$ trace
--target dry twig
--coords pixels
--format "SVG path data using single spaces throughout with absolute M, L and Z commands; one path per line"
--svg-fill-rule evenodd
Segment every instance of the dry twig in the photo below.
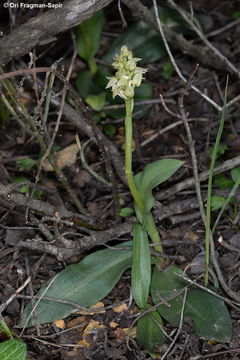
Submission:
M 165 34 L 167 41 L 175 48 L 179 50 L 183 53 L 191 56 L 203 65 L 210 67 L 215 69 L 222 70 L 228 73 L 232 73 L 232 69 L 227 66 L 219 57 L 213 54 L 200 46 L 194 45 L 192 44 L 181 35 L 175 33 L 170 29 L 166 26 L 163 26 L 163 30 Z M 155 17 L 139 0 L 122 0 L 126 6 L 130 9 L 133 15 L 142 20 L 157 31 L 159 31 L 159 27 Z
M 168 188 L 161 191 L 156 194 L 156 198 L 159 200 L 163 200 L 185 189 L 191 188 L 194 184 L 194 178 L 190 178 Z M 240 156 L 231 159 L 224 162 L 220 165 L 216 166 L 214 170 L 214 175 L 222 173 L 230 170 L 240 165 Z M 199 180 L 202 181 L 208 180 L 207 179 L 209 175 L 209 170 L 206 170 L 199 174 Z
M 0 64 L 5 64 L 14 58 L 27 54 L 35 47 L 42 44 L 46 44 L 56 40 L 55 36 L 72 28 L 90 17 L 97 11 L 108 5 L 113 0 L 66 0 L 64 3 L 62 8 L 49 10 L 38 16 L 30 18 L 26 23 L 21 25 L 12 31 L 9 35 L 3 36 L 0 40 Z

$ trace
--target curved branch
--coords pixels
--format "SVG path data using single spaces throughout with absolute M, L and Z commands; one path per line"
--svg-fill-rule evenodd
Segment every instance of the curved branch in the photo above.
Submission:
M 23 56 L 32 50 L 35 46 L 50 42 L 52 41 L 52 37 L 71 28 L 72 28 L 92 16 L 97 11 L 109 4 L 113 0 L 68 0 L 64 3 L 62 8 L 49 10 L 38 16 L 32 18 L 24 24 L 21 25 L 15 29 L 8 35 L 0 39 L 0 64 L 4 65 L 17 56 Z
M 167 40 L 174 48 L 179 50 L 183 53 L 189 55 L 194 58 L 203 65 L 208 66 L 215 69 L 224 71 L 231 74 L 234 74 L 233 69 L 224 61 L 218 56 L 207 49 L 199 45 L 195 45 L 185 39 L 183 36 L 173 32 L 169 27 L 163 25 L 163 30 Z M 125 5 L 130 9 L 133 15 L 142 20 L 158 32 L 159 32 L 158 25 L 156 19 L 153 14 L 149 11 L 147 7 L 142 4 L 139 0 L 122 0 Z

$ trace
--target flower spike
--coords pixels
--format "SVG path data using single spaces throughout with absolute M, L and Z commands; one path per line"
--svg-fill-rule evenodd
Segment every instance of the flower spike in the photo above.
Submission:
M 119 54 L 115 56 L 114 61 L 111 65 L 117 70 L 114 77 L 106 77 L 109 81 L 106 88 L 112 88 L 113 98 L 119 96 L 124 99 L 133 98 L 134 96 L 134 88 L 140 86 L 143 78 L 143 74 L 145 74 L 148 70 L 137 66 L 137 62 L 142 59 L 137 58 L 133 58 L 132 52 L 124 45 L 121 49 Z

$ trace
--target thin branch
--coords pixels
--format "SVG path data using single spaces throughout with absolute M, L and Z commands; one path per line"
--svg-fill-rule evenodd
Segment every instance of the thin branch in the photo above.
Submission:
M 179 120 L 163 128 L 156 132 L 151 136 L 142 142 L 141 142 L 140 146 L 143 147 L 145 146 L 156 139 L 157 137 L 174 128 L 177 126 L 182 125 L 182 120 Z M 171 116 L 176 117 L 181 119 L 181 115 L 174 113 L 168 108 L 161 94 L 160 93 L 160 98 L 163 106 L 166 112 L 168 112 Z M 205 118 L 188 118 L 187 120 L 188 122 L 197 121 L 201 121 L 205 122 L 208 120 Z
M 164 354 L 161 359 L 162 360 L 166 359 L 169 353 L 172 349 L 178 338 L 181 333 L 183 324 L 184 315 L 184 311 L 186 303 L 187 294 L 188 288 L 185 288 L 184 291 L 183 301 L 180 316 L 180 320 L 178 329 L 174 338 L 167 350 Z
M 240 310 L 240 305 L 239 301 L 240 299 L 238 297 L 238 302 L 236 302 L 232 301 L 227 298 L 222 296 L 210 289 L 198 283 L 194 280 L 192 280 L 185 275 L 183 275 L 176 273 L 176 275 L 183 279 L 190 284 L 197 287 L 218 298 L 227 303 L 235 310 L 239 312 Z
M 167 1 L 171 6 L 171 7 L 179 12 L 183 18 L 192 28 L 197 34 L 201 40 L 205 43 L 207 47 L 211 49 L 216 56 L 219 57 L 219 60 L 226 64 L 227 68 L 231 69 L 233 73 L 235 73 L 239 78 L 239 70 L 222 54 L 217 48 L 212 45 L 204 35 L 200 29 L 194 24 L 192 20 L 183 9 L 181 9 L 173 0 L 169 0 Z
M 210 32 L 205 35 L 208 38 L 213 37 L 222 33 L 226 31 L 227 31 L 233 27 L 234 27 L 240 24 L 240 19 L 235 19 L 237 20 L 234 20 L 226 25 L 224 25 L 224 26 L 220 28 Z
M 43 296 L 38 296 L 22 295 L 18 295 L 15 297 L 23 299 L 35 299 L 40 300 L 38 299 L 46 300 L 52 302 L 56 302 L 56 303 L 69 305 L 73 307 L 73 312 L 76 310 L 80 313 L 86 314 L 91 313 L 89 314 L 95 313 L 99 313 L 107 310 L 124 303 L 128 302 L 129 299 L 121 301 L 121 302 L 110 305 L 103 307 L 89 307 L 89 308 L 82 306 L 79 304 L 75 302 L 69 301 L 71 300 L 58 299 L 53 297 Z
M 81 131 L 81 133 L 86 134 L 90 138 L 97 144 L 98 144 L 91 126 L 87 122 L 86 118 L 89 116 L 89 112 L 83 102 L 81 105 L 81 109 L 78 108 L 77 110 L 72 106 L 65 102 L 63 109 L 63 114 L 75 127 Z M 104 143 L 108 156 L 111 160 L 117 174 L 123 183 L 126 183 L 123 167 L 123 162 L 120 154 L 117 148 L 114 143 L 105 136 L 97 126 L 95 130 L 101 133 L 101 138 Z M 60 100 L 57 96 L 57 94 L 52 91 L 51 104 L 55 107 L 60 108 Z M 42 81 L 38 78 L 37 80 L 39 85 L 43 87 Z
M 190 178 L 170 187 L 169 188 L 159 192 L 156 196 L 158 200 L 164 200 L 173 195 L 185 189 L 190 188 L 194 185 L 194 178 Z M 231 159 L 224 162 L 220 165 L 216 166 L 214 170 L 214 175 L 228 171 L 240 165 L 240 156 Z M 209 170 L 206 170 L 199 174 L 199 179 L 200 181 L 204 181 L 208 179 L 209 174 Z
M 121 0 L 118 0 L 118 9 L 122 22 L 122 26 L 123 28 L 127 28 L 127 23 L 124 16 L 121 6 Z
M 54 35 L 65 32 L 89 18 L 96 12 L 108 5 L 113 0 L 66 0 L 60 8 L 49 10 L 35 17 L 31 17 L 27 22 L 14 29 L 9 35 L 3 36 L 0 40 L 0 64 L 6 64 L 11 60 L 19 56 L 22 56 L 28 53 L 36 46 L 49 43 L 57 39 Z
M 201 193 L 200 182 L 199 178 L 197 161 L 194 143 L 189 125 L 187 118 L 188 116 L 185 110 L 184 105 L 184 98 L 186 95 L 188 90 L 191 86 L 195 72 L 197 71 L 197 67 L 196 67 L 189 80 L 182 94 L 179 98 L 178 102 L 179 106 L 179 109 L 182 119 L 187 135 L 189 145 L 189 149 L 191 156 L 193 168 L 195 188 L 199 205 L 200 212 L 204 225 L 206 221 L 206 220 L 203 202 Z
M 22 184 L 25 184 L 36 189 L 44 190 L 50 192 L 55 192 L 52 190 L 46 189 L 45 187 L 34 184 L 27 182 L 23 182 L 23 183 L 4 185 L 0 183 L 0 194 L 7 202 L 8 206 L 13 203 L 19 206 L 27 207 L 37 213 L 45 215 L 45 217 L 51 217 L 51 221 L 58 221 L 69 220 L 68 225 L 73 223 L 74 225 L 88 228 L 94 230 L 105 230 L 106 228 L 110 228 L 112 224 L 108 221 L 93 216 L 89 216 L 77 213 L 72 212 L 66 209 L 64 203 L 59 206 L 54 206 L 49 203 L 36 199 L 30 199 L 20 193 L 16 193 L 12 191 Z
M 62 117 L 63 109 L 66 97 L 67 91 L 65 84 L 64 86 L 60 103 L 60 107 L 59 109 L 57 118 L 51 140 L 45 153 L 42 157 L 40 163 L 40 165 L 38 171 L 38 175 L 39 175 L 40 172 L 43 164 L 50 154 L 52 148 L 59 129 L 60 123 Z M 76 50 L 75 52 L 74 50 L 68 72 L 66 76 L 66 79 L 69 83 L 69 81 L 72 71 L 77 54 Z M 47 114 L 50 101 L 50 99 L 49 98 L 46 104 L 45 113 L 46 114 Z M 49 86 L 50 86 L 49 92 L 50 94 L 51 84 L 51 80 L 50 78 L 50 82 Z M 50 74 L 54 76 L 54 73 Z M 38 178 L 39 177 L 37 175 L 37 180 Z
M 233 73 L 232 69 L 227 67 L 227 66 L 221 59 L 211 52 L 198 45 L 195 45 L 181 35 L 174 33 L 168 26 L 163 26 L 163 28 L 167 41 L 176 49 L 180 50 L 183 54 L 189 55 L 195 59 L 203 65 L 216 69 L 224 71 L 228 73 Z M 142 4 L 139 0 L 122 0 L 127 7 L 132 11 L 133 15 L 137 17 L 142 20 L 157 31 L 159 31 L 159 27 L 157 23 L 156 18 L 150 11 L 147 7 Z
M 106 181 L 101 175 L 97 174 L 97 172 L 92 169 L 87 163 L 85 158 L 84 151 L 86 147 L 89 143 L 92 140 L 90 139 L 87 141 L 82 145 L 80 143 L 79 137 L 76 137 L 77 143 L 80 151 L 80 155 L 83 167 L 84 168 L 94 177 L 99 181 L 103 183 L 103 184 L 108 186 L 112 186 L 112 184 Z
M 29 276 L 26 280 L 15 292 L 15 293 L 10 296 L 7 301 L 6 301 L 0 305 L 0 315 L 7 307 L 17 296 L 29 283 L 31 281 L 31 277 Z
M 158 12 L 158 10 L 156 0 L 153 0 L 154 9 L 155 13 L 156 20 L 158 25 L 158 29 L 160 33 L 170 60 L 176 72 L 181 80 L 186 84 L 187 80 L 183 75 L 176 62 L 173 56 L 165 35 Z M 202 97 L 209 103 L 219 111 L 221 111 L 221 107 L 215 102 L 205 94 L 193 85 L 191 85 L 191 89 L 192 89 L 196 92 Z
M 54 276 L 46 288 L 43 292 L 43 293 L 38 300 L 32 309 L 29 315 L 26 320 L 25 324 L 20 334 L 20 338 L 22 336 L 32 315 L 36 309 L 38 305 L 42 299 L 42 298 L 51 286 L 56 279 L 59 274 L 58 274 Z

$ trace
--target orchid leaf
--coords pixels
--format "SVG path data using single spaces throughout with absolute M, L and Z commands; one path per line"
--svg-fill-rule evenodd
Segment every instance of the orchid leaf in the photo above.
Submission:
M 146 307 L 149 292 L 151 277 L 151 259 L 148 238 L 147 234 L 143 229 L 142 225 L 138 224 L 134 224 L 133 229 L 133 253 L 132 274 L 131 279 L 132 285 L 132 289 L 133 297 L 137 305 L 141 308 Z
M 80 24 L 75 28 L 76 40 L 76 46 L 79 56 L 83 58 L 87 62 L 91 72 L 94 74 L 97 70 L 97 66 L 94 57 L 99 48 L 100 44 L 100 38 L 104 19 L 102 11 L 98 11 L 90 18 Z
M 52 279 L 49 280 L 37 294 L 38 297 L 43 296 L 64 300 L 76 303 L 84 307 L 91 306 L 106 296 L 113 288 L 121 276 L 122 272 L 132 264 L 132 251 L 119 249 L 116 245 L 115 249 L 106 249 L 97 251 L 87 256 L 77 264 L 70 265 L 63 270 L 57 275 L 49 288 L 46 287 L 51 283 Z M 41 324 L 64 318 L 76 310 L 73 305 L 42 299 L 36 307 L 36 310 Z M 32 315 L 26 325 L 26 322 L 32 309 L 29 303 L 24 311 L 19 327 L 32 326 L 35 324 L 35 319 Z M 121 249 L 125 246 L 131 246 L 132 242 L 120 243 Z
M 151 352 L 155 352 L 157 351 L 157 347 L 163 344 L 165 339 L 165 337 L 160 327 L 161 326 L 163 325 L 163 321 L 162 321 L 161 317 L 157 311 L 153 311 L 145 315 L 138 320 L 137 327 L 137 340 L 140 345 L 144 346 L 144 348 Z M 146 308 L 150 308 L 149 304 Z
M 187 296 L 184 308 L 184 317 L 191 317 L 194 325 L 196 334 L 201 338 L 208 340 L 212 340 L 221 342 L 225 342 L 231 340 L 232 330 L 232 325 L 229 313 L 223 301 L 212 294 L 196 287 L 190 286 L 187 291 Z M 180 321 L 180 316 L 183 305 L 183 290 L 189 283 L 185 280 L 181 278 L 184 272 L 175 266 L 171 266 L 163 271 L 159 270 L 156 266 L 152 277 L 151 292 L 154 304 L 160 303 L 160 299 L 164 299 L 168 304 L 170 306 L 161 305 L 156 308 L 160 315 L 173 325 L 178 326 Z
M 25 360 L 26 358 L 26 346 L 22 341 L 15 339 L 11 339 L 0 343 L 0 359 L 3 360 Z
M 149 213 L 155 202 L 152 192 L 153 188 L 159 185 L 171 177 L 183 164 L 183 162 L 178 160 L 172 159 L 165 159 L 161 160 L 158 160 L 147 165 L 142 172 L 134 176 L 134 180 L 137 188 L 143 199 L 144 205 L 144 214 L 140 214 L 139 210 L 135 207 L 138 219 L 142 224 L 144 220 L 142 216 L 146 217 Z

